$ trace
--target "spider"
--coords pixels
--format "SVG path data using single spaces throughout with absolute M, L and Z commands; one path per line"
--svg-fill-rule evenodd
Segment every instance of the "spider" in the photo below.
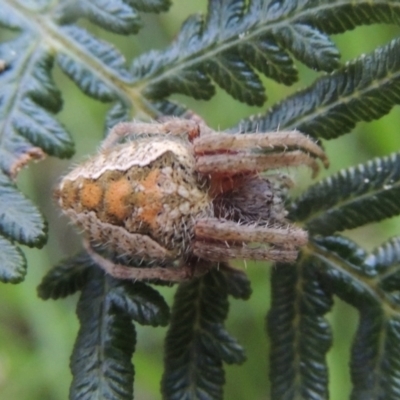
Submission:
M 317 158 L 327 167 L 328 160 L 324 152 L 314 141 L 297 131 L 235 134 L 215 131 L 196 119 L 169 118 L 157 123 L 126 122 L 117 124 L 104 141 L 98 154 L 79 165 L 62 179 L 55 193 L 62 211 L 86 234 L 85 246 L 92 259 L 109 274 L 120 279 L 181 281 L 203 274 L 215 265 L 225 265 L 233 259 L 269 260 L 281 262 L 293 262 L 297 257 L 298 249 L 308 241 L 307 232 L 285 220 L 284 196 L 292 181 L 283 174 L 265 175 L 265 171 L 289 166 L 308 165 L 316 175 L 318 168 Z M 94 248 L 99 245 L 116 254 L 139 262 L 140 267 L 132 267 L 108 258 Z

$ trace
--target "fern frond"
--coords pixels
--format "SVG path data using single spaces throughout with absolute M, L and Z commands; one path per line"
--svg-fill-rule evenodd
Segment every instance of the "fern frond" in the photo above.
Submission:
M 151 12 L 159 12 L 168 10 L 170 3 L 168 0 L 158 0 L 146 2 L 147 1 L 121 0 L 83 0 L 78 2 L 67 2 L 61 3 L 55 13 L 60 24 L 71 23 L 82 17 L 85 18 L 104 29 L 119 34 L 133 34 L 138 32 L 142 25 L 138 11 Z
M 0 44 L 0 58 L 6 63 L 6 70 L 0 74 L 0 84 L 2 88 L 0 110 L 1 119 L 0 128 L 2 135 L 2 144 L 0 151 L 1 168 L 10 175 L 15 176 L 19 169 L 30 159 L 34 156 L 34 151 L 42 150 L 48 154 L 60 157 L 70 157 L 73 152 L 73 144 L 69 135 L 61 124 L 55 120 L 53 114 L 60 110 L 62 103 L 60 94 L 53 81 L 50 72 L 53 62 L 53 57 L 48 51 L 38 43 L 33 42 L 29 35 L 25 34 L 13 40 Z
M 62 262 L 47 273 L 38 287 L 38 296 L 44 300 L 51 299 L 57 299 L 66 297 L 82 289 L 88 279 L 90 268 L 94 266 L 92 259 L 85 253 L 81 253 L 76 256 L 70 258 Z
M 220 266 L 220 271 L 224 274 L 226 281 L 226 289 L 228 294 L 233 297 L 237 299 L 248 300 L 250 297 L 252 292 L 250 280 L 244 272 L 235 268 L 233 268 L 228 265 L 221 263 Z
M 323 0 L 315 1 L 269 2 L 251 1 L 247 10 L 245 0 L 210 0 L 206 19 L 198 15 L 190 17 L 182 27 L 175 41 L 168 49 L 158 52 L 152 51 L 135 60 L 132 66 L 135 85 L 144 88 L 143 93 L 151 99 L 158 99 L 174 93 L 181 93 L 200 99 L 209 99 L 214 93 L 211 79 L 235 98 L 251 105 L 261 105 L 265 100 L 264 90 L 254 68 L 267 76 L 287 84 L 293 83 L 298 78 L 290 54 L 313 69 L 319 70 L 332 71 L 339 66 L 339 52 L 327 34 L 341 32 L 359 25 L 381 22 L 386 23 L 400 23 L 400 5 L 394 0 L 385 2 L 385 5 L 368 1 L 331 1 Z M 346 15 L 346 22 L 338 20 L 337 14 Z M 335 22 L 329 24 L 325 24 L 327 17 Z
M 359 121 L 371 121 L 387 114 L 395 105 L 400 103 L 400 61 L 397 56 L 400 49 L 400 39 L 395 39 L 385 46 L 379 48 L 367 55 L 362 56 L 329 75 L 321 77 L 312 85 L 306 89 L 298 92 L 272 107 L 266 114 L 254 117 L 241 121 L 238 127 L 241 132 L 272 131 L 283 129 L 297 129 L 316 138 L 334 139 L 350 131 Z
M 130 79 L 125 68 L 125 58 L 112 45 L 97 38 L 85 30 L 76 26 L 66 26 L 60 28 L 60 34 L 71 43 L 72 52 L 68 45 L 64 47 L 57 53 L 57 61 L 63 72 L 71 78 L 85 94 L 105 102 L 111 101 L 118 98 L 114 84 L 109 82 L 105 79 L 104 72 L 98 70 L 97 65 L 100 64 L 112 74 L 120 79 L 126 81 Z
M 304 222 L 307 229 L 313 234 L 319 234 L 328 235 L 338 231 L 354 228 L 400 214 L 400 204 L 398 200 L 400 195 L 400 154 L 395 153 L 389 156 L 374 159 L 364 164 L 344 170 L 310 187 L 306 192 L 293 202 L 290 208 L 290 215 L 292 219 Z
M 268 317 L 268 323 L 267 327 L 271 342 L 271 370 L 270 374 L 271 386 L 271 398 L 275 400 L 292 399 L 298 398 L 309 399 L 315 398 L 322 399 L 328 398 L 328 373 L 326 361 L 326 355 L 331 345 L 332 337 L 330 328 L 324 316 L 331 308 L 333 303 L 331 294 L 322 287 L 316 278 L 315 268 L 308 262 L 304 260 L 295 266 L 286 264 L 278 264 L 272 271 L 272 302 Z
M 82 16 L 101 27 L 119 34 L 125 34 L 136 33 L 141 26 L 139 16 L 135 9 L 122 0 L 113 0 L 112 2 L 105 0 L 84 0 L 77 3 L 72 3 L 75 9 L 74 12 L 78 15 Z
M 399 306 L 400 306 L 400 237 L 394 237 L 375 249 L 365 260 L 365 265 L 374 267 L 379 275 L 378 279 L 379 287 L 383 290 L 390 301 Z
M 106 134 L 110 131 L 112 127 L 114 127 L 117 123 L 129 120 L 129 113 L 130 111 L 127 105 L 121 102 L 116 102 L 110 109 L 107 114 L 106 116 L 105 123 L 105 128 Z
M 86 400 L 97 398 L 103 398 L 113 400 L 125 400 L 133 398 L 133 366 L 131 360 L 135 348 L 136 334 L 130 316 L 114 305 L 113 301 L 107 297 L 108 291 L 115 285 L 113 278 L 105 277 L 103 272 L 97 268 L 92 268 L 90 278 L 83 288 L 78 305 L 77 312 L 80 323 L 80 328 L 71 359 L 71 367 L 73 379 L 70 391 L 70 398 Z
M 125 0 L 126 3 L 130 4 L 134 7 L 140 11 L 145 12 L 158 12 L 167 11 L 169 8 L 171 4 L 171 0 Z
M 227 291 L 226 281 L 223 273 L 214 270 L 202 278 L 181 284 L 176 292 L 169 330 L 166 337 L 165 370 L 162 382 L 163 399 L 203 398 L 216 399 L 222 399 L 222 387 L 224 383 L 224 372 L 222 368 L 222 362 L 233 363 L 242 363 L 245 358 L 243 350 L 239 344 L 228 334 L 223 326 L 223 322 L 226 318 L 228 310 Z
M 33 247 L 42 247 L 45 243 L 47 239 L 47 225 L 42 216 L 33 204 L 19 192 L 15 184 L 4 174 L 0 171 L 0 240 L 2 262 L 0 262 L 0 281 L 16 283 L 24 279 L 26 271 L 26 263 L 21 251 L 13 244 L 16 242 Z
M 130 282 L 121 282 L 108 293 L 108 296 L 115 305 L 137 322 L 142 325 L 163 326 L 167 325 L 169 318 L 169 308 L 164 299 L 158 292 L 146 284 L 139 282 L 132 283 Z
M 7 283 L 17 283 L 22 282 L 26 274 L 26 260 L 24 255 L 22 251 L 16 246 L 11 242 L 4 237 L 0 235 L 0 281 Z
M 43 218 L 35 207 L 18 191 L 16 186 L 0 171 L 0 232 L 11 240 L 33 247 L 42 247 L 46 241 L 47 226 Z
M 398 360 L 400 353 L 400 303 L 398 295 L 400 288 L 400 262 L 400 250 L 398 244 L 398 238 L 385 243 L 369 255 L 352 241 L 339 236 L 313 239 L 313 247 L 312 264 L 319 274 L 324 286 L 347 302 L 354 305 L 360 311 L 360 323 L 353 343 L 351 362 L 351 371 L 353 387 L 352 399 L 362 400 L 387 399 L 393 400 L 397 399 L 400 386 L 397 376 L 400 372 L 400 367 Z
M 372 252 L 365 262 L 368 265 L 373 265 L 382 273 L 386 273 L 389 268 L 398 264 L 400 264 L 400 236 L 392 238 L 375 249 Z

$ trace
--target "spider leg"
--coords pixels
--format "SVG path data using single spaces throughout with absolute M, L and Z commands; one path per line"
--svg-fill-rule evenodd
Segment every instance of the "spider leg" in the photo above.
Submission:
M 267 154 L 246 152 L 235 154 L 226 154 L 204 155 L 198 156 L 196 163 L 196 167 L 199 172 L 206 175 L 211 174 L 217 171 L 222 174 L 232 175 L 244 172 L 264 171 L 268 169 L 276 169 L 284 167 L 297 166 L 305 165 L 311 168 L 313 177 L 316 176 L 319 170 L 319 166 L 316 160 L 308 154 L 298 150 L 293 150 L 280 153 L 271 153 Z
M 236 222 L 227 220 L 222 220 L 215 218 L 204 218 L 196 222 L 194 231 L 196 239 L 209 239 L 230 242 L 253 243 L 270 243 L 276 245 L 283 246 L 288 244 L 292 247 L 300 247 L 308 244 L 308 236 L 307 232 L 300 228 L 289 224 L 285 226 L 270 227 L 266 226 L 250 225 L 242 225 Z
M 244 246 L 228 246 L 224 243 L 220 242 L 211 242 L 195 240 L 193 244 L 193 252 L 197 257 L 210 260 L 211 261 L 216 261 L 237 259 L 258 260 L 267 260 L 279 262 L 295 262 L 299 251 L 286 248 L 267 248 L 261 247 L 255 248 L 251 248 Z
M 273 150 L 276 148 L 292 150 L 298 149 L 320 159 L 323 163 L 325 167 L 329 167 L 329 161 L 326 155 L 320 146 L 310 138 L 298 131 L 294 130 L 292 131 L 285 131 L 262 133 L 232 134 L 224 132 L 212 135 L 202 135 L 194 140 L 194 149 L 196 154 L 213 153 L 217 153 L 228 150 L 226 149 L 239 151 L 245 149 L 249 150 L 253 148 L 256 149 L 269 149 Z
M 188 134 L 189 139 L 192 140 L 200 134 L 200 126 L 198 122 L 194 121 L 175 118 L 168 118 L 163 122 L 157 123 L 127 122 L 121 122 L 114 126 L 104 140 L 101 147 L 102 150 L 111 147 L 121 139 L 132 135 L 155 134 L 168 134 L 179 135 Z
M 306 232 L 300 228 L 290 225 L 283 227 L 271 227 L 252 225 L 241 225 L 237 222 L 220 220 L 213 218 L 206 218 L 198 221 L 195 226 L 195 240 L 193 244 L 193 252 L 197 257 L 213 260 L 226 260 L 240 258 L 258 260 L 266 260 L 290 262 L 295 260 L 298 253 L 297 248 L 306 244 L 308 240 L 308 236 Z M 272 247 L 261 246 L 257 247 L 247 247 L 249 243 L 271 244 Z
M 95 263 L 103 269 L 107 273 L 117 279 L 140 281 L 145 280 L 161 280 L 171 282 L 180 282 L 194 278 L 194 277 L 203 275 L 208 270 L 204 270 L 193 268 L 186 264 L 176 267 L 164 267 L 166 268 L 159 267 L 137 268 L 115 263 L 97 253 L 91 246 L 89 242 L 85 239 L 84 244 L 85 249 Z

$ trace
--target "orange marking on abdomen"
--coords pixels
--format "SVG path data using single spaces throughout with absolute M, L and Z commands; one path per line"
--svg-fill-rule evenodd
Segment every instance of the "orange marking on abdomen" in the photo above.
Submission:
M 132 192 L 132 187 L 129 181 L 125 177 L 118 180 L 110 183 L 109 184 L 105 191 L 105 210 L 107 214 L 117 218 L 117 219 L 122 221 L 129 215 L 130 209 L 127 199 Z
M 103 193 L 103 191 L 101 187 L 98 183 L 94 181 L 86 180 L 82 185 L 80 192 L 80 201 L 83 207 L 92 210 L 96 210 L 100 207 Z
M 159 170 L 155 169 L 150 172 L 144 180 L 139 183 L 144 187 L 144 191 L 139 193 L 137 201 L 138 202 L 138 206 L 142 208 L 142 211 L 140 215 L 141 219 L 153 228 L 157 227 L 156 217 L 163 209 L 162 198 L 162 194 L 160 189 L 157 184 L 158 179 L 160 174 Z

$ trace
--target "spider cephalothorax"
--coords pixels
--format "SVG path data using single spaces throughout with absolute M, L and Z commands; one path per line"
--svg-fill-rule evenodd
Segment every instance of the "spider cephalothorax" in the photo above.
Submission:
M 88 250 L 94 260 L 108 272 L 119 278 L 181 280 L 204 272 L 210 265 L 207 260 L 222 262 L 237 258 L 294 262 L 299 248 L 308 242 L 306 232 L 286 221 L 282 194 L 288 186 L 289 179 L 282 175 L 264 176 L 265 171 L 286 166 L 309 165 L 316 174 L 318 168 L 317 157 L 327 165 L 327 159 L 321 148 L 309 138 L 296 131 L 265 133 L 233 134 L 213 131 L 201 122 L 174 118 L 161 123 L 122 123 L 114 127 L 104 142 L 100 153 L 77 167 L 63 178 L 56 193 L 62 210 L 86 233 Z M 113 263 L 92 250 L 91 244 L 100 244 L 117 254 L 147 262 L 152 268 L 133 268 Z

